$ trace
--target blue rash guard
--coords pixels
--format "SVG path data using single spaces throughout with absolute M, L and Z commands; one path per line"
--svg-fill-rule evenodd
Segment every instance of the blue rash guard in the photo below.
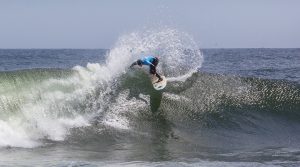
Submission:
M 155 57 L 151 56 L 146 56 L 148 57 L 143 57 L 145 58 L 141 59 L 142 65 L 150 65 L 148 66 L 152 65 L 155 66 L 153 65 L 153 61 L 155 60 Z

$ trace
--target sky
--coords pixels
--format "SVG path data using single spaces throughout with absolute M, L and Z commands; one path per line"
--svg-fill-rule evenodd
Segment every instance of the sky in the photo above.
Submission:
M 177 29 L 181 31 L 189 33 L 194 39 L 200 48 L 300 48 L 300 0 L 0 0 L 0 48 L 104 48 L 108 49 L 112 47 L 119 37 L 123 34 L 133 32 L 146 27 L 165 26 Z

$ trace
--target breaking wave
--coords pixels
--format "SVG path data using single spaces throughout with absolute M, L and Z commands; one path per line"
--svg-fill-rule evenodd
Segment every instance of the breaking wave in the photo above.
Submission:
M 200 67 L 203 60 L 201 53 L 189 35 L 170 28 L 163 28 L 130 33 L 120 37 L 114 47 L 107 53 L 105 62 L 101 64 L 97 63 L 88 63 L 86 67 L 80 66 L 76 66 L 69 70 L 55 69 L 38 69 L 2 72 L 0 74 L 0 147 L 10 146 L 11 147 L 36 147 L 44 144 L 43 140 L 59 141 L 63 141 L 70 135 L 72 130 L 82 127 L 90 127 L 100 123 L 104 127 L 110 127 L 120 129 L 130 129 L 129 120 L 119 115 L 130 111 L 134 111 L 140 107 L 145 107 L 145 103 L 138 100 L 128 100 L 125 92 L 115 97 L 115 93 L 120 83 L 121 78 L 128 72 L 128 66 L 134 61 L 142 56 L 149 54 L 160 56 L 161 63 L 158 70 L 170 77 L 179 77 L 190 72 Z M 190 66 L 184 66 L 187 62 Z

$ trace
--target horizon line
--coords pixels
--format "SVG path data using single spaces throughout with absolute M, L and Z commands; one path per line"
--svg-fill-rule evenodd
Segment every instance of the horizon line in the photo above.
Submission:
M 35 50 L 41 49 L 39 50 L 62 50 L 66 49 L 75 50 L 99 50 L 97 49 L 106 50 L 110 50 L 114 48 L 0 48 L 0 50 Z M 205 47 L 203 48 L 199 48 L 200 50 L 203 49 L 300 49 L 300 47 L 218 47 Z

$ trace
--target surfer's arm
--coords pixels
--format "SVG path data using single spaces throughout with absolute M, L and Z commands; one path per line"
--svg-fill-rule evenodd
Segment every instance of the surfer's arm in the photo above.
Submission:
M 138 65 L 137 61 L 136 61 L 130 65 L 130 69 L 131 68 L 136 65 Z

